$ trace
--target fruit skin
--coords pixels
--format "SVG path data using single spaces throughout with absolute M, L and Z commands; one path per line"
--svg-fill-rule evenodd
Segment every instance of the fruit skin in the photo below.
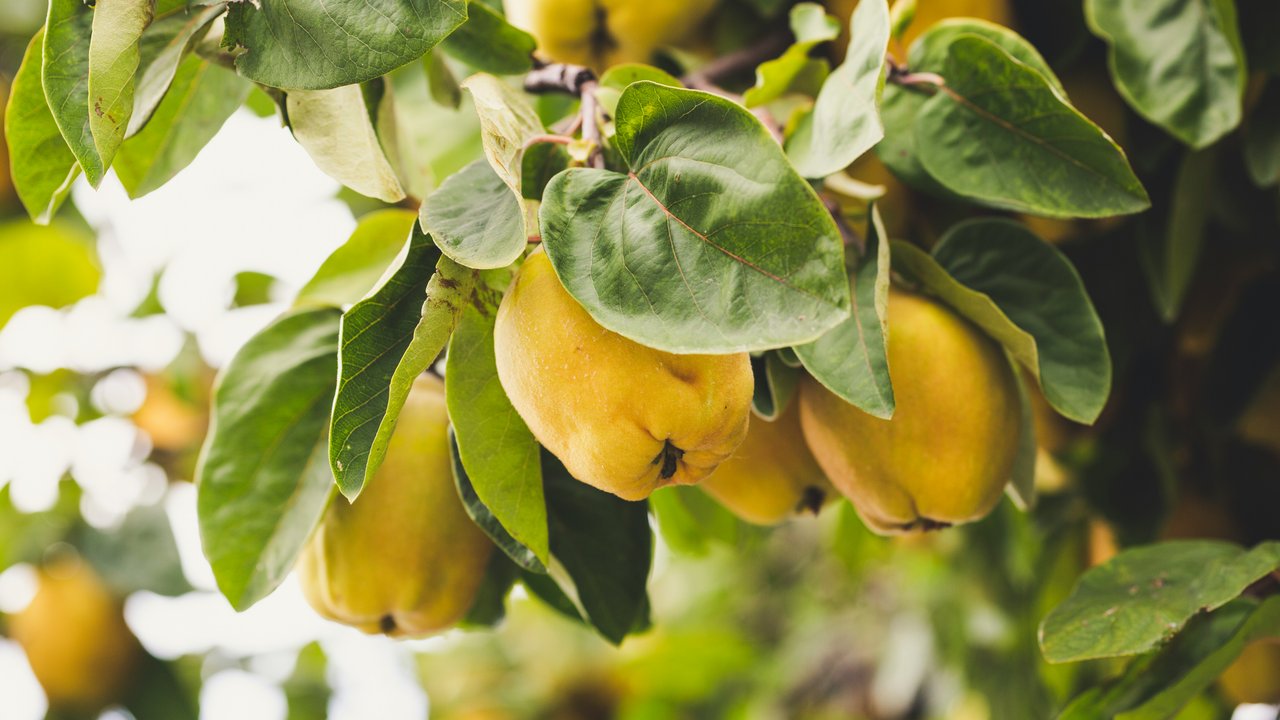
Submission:
M 125 623 L 122 602 L 88 564 L 78 559 L 62 558 L 39 570 L 37 592 L 28 607 L 10 619 L 9 634 L 25 650 L 34 675 L 44 689 L 51 707 L 93 716 L 122 697 L 141 655 L 141 647 Z
M 719 0 L 507 0 L 504 4 L 507 21 L 535 36 L 540 52 L 554 61 L 588 66 L 598 72 L 619 63 L 649 63 L 655 50 L 680 41 L 700 24 L 715 6 Z
M 495 348 L 499 379 L 511 402 L 540 443 L 559 458 L 574 478 L 627 500 L 642 500 L 662 485 L 699 483 L 740 445 L 747 432 L 754 383 L 748 355 L 679 355 L 648 348 L 600 326 L 561 284 L 547 256 L 539 250 L 528 257 L 502 301 L 496 317 Z
M 305 597 L 320 615 L 369 633 L 401 637 L 424 636 L 453 626 L 470 610 L 485 573 L 493 545 L 466 512 L 456 492 L 450 464 L 447 414 L 443 381 L 425 374 L 416 380 L 402 410 L 382 466 L 353 504 L 339 494 L 334 500 L 299 561 L 298 571 Z
M 891 287 L 888 309 L 888 358 L 897 406 L 892 420 L 878 419 L 849 404 L 808 376 L 801 382 L 799 399 L 804 437 L 829 479 L 851 501 L 869 528 L 882 535 L 943 527 L 979 519 L 995 508 L 1010 477 L 1018 443 L 1021 411 L 1015 375 L 1000 347 L 979 329 L 935 300 Z
M 779 523 L 798 513 L 809 512 L 816 514 L 825 502 L 834 497 L 835 491 L 805 443 L 800 424 L 797 403 L 793 403 L 773 422 L 754 418 L 743 442 L 729 459 L 725 460 L 701 485 L 706 492 L 741 519 L 759 525 L 771 525 Z
M 1233 664 L 1227 668 L 1219 678 L 1218 683 L 1224 695 L 1235 704 L 1255 703 L 1270 704 L 1280 703 L 1280 638 L 1270 638 L 1257 641 L 1247 646 Z

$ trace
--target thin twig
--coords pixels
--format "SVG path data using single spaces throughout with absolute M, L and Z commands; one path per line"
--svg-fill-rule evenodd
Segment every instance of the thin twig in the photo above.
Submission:
M 543 134 L 531 137 L 525 142 L 522 149 L 527 150 L 533 146 L 539 144 L 546 143 L 564 145 L 568 145 L 574 142 L 574 138 L 568 135 L 550 134 Z
M 770 34 L 750 45 L 716 59 L 682 78 L 682 82 L 689 87 L 697 87 L 704 84 L 718 85 L 746 70 L 753 70 L 761 63 L 774 58 L 783 53 L 795 40 L 794 35 L 787 29 Z

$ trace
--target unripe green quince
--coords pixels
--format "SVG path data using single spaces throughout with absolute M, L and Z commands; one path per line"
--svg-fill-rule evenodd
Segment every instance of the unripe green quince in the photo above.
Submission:
M 892 288 L 888 299 L 888 359 L 897 407 L 891 420 L 879 419 L 851 405 L 808 376 L 801 382 L 799 399 L 803 432 L 813 453 L 833 484 L 850 499 L 867 526 L 881 535 L 933 529 L 980 519 L 994 508 L 1010 478 L 1018 444 L 1021 415 L 1019 395 L 1013 371 L 1001 348 L 978 328 L 933 299 Z
M 644 346 L 600 326 L 562 286 L 547 256 L 539 250 L 528 257 L 502 301 L 496 317 L 495 346 L 498 375 L 505 392 L 538 441 L 560 459 L 574 478 L 627 500 L 642 500 L 657 488 L 671 484 L 693 484 L 702 480 L 734 451 L 746 436 L 754 382 L 748 355 L 676 355 Z
M 469 611 L 484 577 L 494 545 L 467 514 L 456 491 L 451 468 L 447 414 L 443 381 L 425 374 L 416 380 L 397 421 L 383 463 L 353 504 L 337 495 L 299 561 L 298 571 L 304 595 L 320 615 L 371 634 L 382 633 L 395 637 L 417 637 L 448 629 Z
M 798 513 L 817 513 L 825 503 L 835 495 L 835 491 L 806 444 L 800 425 L 797 403 L 793 403 L 772 423 L 755 417 L 751 422 L 746 438 L 730 458 L 723 462 L 701 485 L 706 492 L 741 519 L 758 525 L 771 525 L 779 523 Z
M 619 63 L 649 63 L 656 50 L 681 40 L 702 21 L 715 6 L 718 0 L 506 0 L 504 6 L 507 18 L 512 24 L 530 33 L 537 41 L 540 52 L 553 61 L 587 66 L 599 72 Z
M 63 558 L 38 571 L 37 591 L 28 607 L 10 619 L 9 634 L 25 651 L 33 673 L 43 688 L 51 708 L 94 716 L 107 706 L 121 699 L 141 655 L 141 648 L 124 621 L 122 602 L 89 565 L 80 560 Z M 0 692 L 0 709 L 5 704 Z

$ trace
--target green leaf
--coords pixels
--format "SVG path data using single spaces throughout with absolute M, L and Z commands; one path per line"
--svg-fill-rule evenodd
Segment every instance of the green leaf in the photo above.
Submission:
M 890 273 L 890 244 L 877 208 L 873 206 L 871 211 L 864 258 L 851 277 L 853 308 L 851 316 L 813 343 L 795 346 L 794 350 L 804 366 L 814 378 L 841 398 L 875 417 L 887 419 L 892 417 L 895 405 L 886 348 L 887 326 L 887 309 Z
M 925 31 L 912 45 L 909 52 L 909 67 L 914 72 L 944 73 L 950 45 L 957 38 L 968 35 L 976 35 L 991 41 L 1017 60 L 1040 73 L 1062 96 L 1066 96 L 1060 81 L 1034 46 L 1015 32 L 999 25 L 974 18 L 951 18 L 935 24 Z M 908 88 L 890 82 L 884 88 L 880 110 L 885 129 L 885 137 L 876 148 L 877 154 L 893 173 L 915 187 L 935 194 L 946 195 L 951 194 L 926 172 L 917 158 L 914 127 L 918 113 L 930 96 L 921 88 Z
M 641 81 L 647 81 L 678 88 L 684 87 L 680 80 L 659 68 L 640 63 L 624 63 L 612 66 L 601 75 L 599 82 L 600 87 L 617 90 L 619 94 L 630 84 Z
M 106 168 L 97 150 L 90 127 L 90 113 L 88 80 L 89 50 L 93 11 L 80 0 L 50 0 L 43 44 L 42 67 L 42 78 L 45 95 L 57 126 L 91 185 L 96 188 L 104 176 Z
M 1140 257 L 1148 278 L 1153 300 L 1162 318 L 1169 323 L 1177 317 L 1196 270 L 1199 266 L 1210 217 L 1214 185 L 1217 181 L 1215 149 L 1187 153 L 1179 166 L 1169 205 L 1169 215 L 1162 228 L 1145 216 L 1139 226 L 1139 241 Z
M 350 238 L 330 255 L 298 293 L 294 306 L 316 305 L 340 307 L 344 308 L 364 298 L 378 283 L 406 245 L 406 240 L 412 234 L 416 218 L 412 211 L 400 209 L 385 209 L 362 216 Z
M 163 99 L 141 131 L 124 142 L 116 156 L 114 165 L 121 182 L 131 198 L 141 197 L 165 184 L 189 165 L 248 96 L 252 84 L 230 71 L 195 56 L 188 56 L 182 62 Z
M 752 357 L 751 361 L 755 383 L 752 406 L 755 413 L 766 420 L 775 420 L 786 409 L 792 398 L 801 375 L 797 368 L 791 367 L 781 361 L 776 351 L 771 351 L 759 357 Z
M 536 40 L 529 34 L 509 24 L 502 15 L 483 3 L 472 0 L 468 5 L 468 19 L 458 29 L 443 40 L 441 49 L 479 71 L 508 75 L 525 73 L 533 67 L 533 53 L 537 45 Z
M 189 592 L 191 588 L 183 573 L 177 547 L 167 515 L 162 504 L 137 507 L 129 512 L 118 526 L 106 531 L 82 525 L 70 541 L 120 597 L 142 590 L 173 597 Z
M 191 46 L 204 37 L 213 22 L 225 12 L 227 2 L 219 2 L 206 6 L 193 8 L 194 12 L 178 11 L 164 17 L 157 17 L 142 34 L 139 47 L 140 53 L 139 70 L 135 82 L 133 107 L 127 130 L 126 137 L 134 135 L 148 122 L 172 84 Z
M 664 541 L 676 552 L 696 556 L 706 555 L 712 546 L 712 541 L 733 547 L 741 546 L 743 542 L 762 530 L 748 526 L 699 488 L 687 486 L 668 486 L 655 491 L 648 499 Z
M 330 0 L 260 0 L 256 2 L 234 2 L 229 8 L 223 45 L 245 49 L 235 60 L 238 71 L 255 82 L 278 88 L 315 90 L 333 88 L 371 80 L 419 58 L 467 19 L 466 0 L 369 0 L 335 3 Z
M 789 91 L 798 77 L 802 76 L 811 65 L 816 63 L 825 67 L 825 62 L 812 59 L 809 55 L 815 46 L 835 39 L 840 33 L 841 24 L 826 13 L 822 6 L 807 2 L 794 6 L 790 12 L 790 23 L 796 41 L 779 57 L 761 64 L 756 68 L 756 83 L 743 94 L 743 102 L 748 108 L 772 102 Z
M 1243 97 L 1247 78 L 1244 55 L 1233 0 L 1085 0 L 1085 18 L 1092 32 L 1109 45 L 1108 62 L 1118 91 L 1139 114 L 1194 148 L 1204 148 L 1236 127 L 1241 122 Z
M 288 713 L 284 720 L 312 720 L 326 717 L 332 692 L 326 677 L 328 664 L 328 659 L 319 643 L 313 641 L 298 651 L 293 673 L 280 685 L 287 701 Z M 141 719 L 147 716 L 137 716 Z
M 424 67 L 427 78 L 428 87 L 431 97 L 436 103 L 451 109 L 457 109 L 461 102 L 461 89 L 452 70 L 442 54 L 436 51 L 432 51 L 423 56 Z
M 62 308 L 96 292 L 101 274 L 95 258 L 92 239 L 69 227 L 58 224 L 47 226 L 36 226 L 20 220 L 0 224 L 0 328 L 21 308 L 34 305 Z
M 1197 613 L 1215 610 L 1238 596 L 1246 587 L 1280 566 L 1280 542 L 1263 542 L 1250 551 L 1228 542 L 1193 540 L 1167 542 L 1125 550 L 1107 563 L 1086 571 L 1069 597 L 1046 617 L 1040 627 L 1040 646 L 1048 662 L 1057 663 L 1137 654 L 1149 651 L 1173 636 Z
M 405 197 L 405 193 L 384 150 L 364 101 L 360 86 L 350 85 L 330 90 L 288 92 L 286 103 L 289 122 L 295 138 L 324 173 L 360 194 L 389 203 L 396 203 Z
M 568 572 L 576 587 L 578 599 L 592 624 L 610 643 L 618 644 L 642 622 L 648 607 L 646 587 L 652 556 L 652 540 L 646 502 L 628 502 L 574 479 L 550 452 L 542 452 L 542 474 L 545 481 L 552 552 Z
M 543 243 L 562 283 L 601 325 L 650 347 L 677 353 L 726 353 L 810 342 L 848 316 L 850 304 L 841 237 L 832 219 L 808 183 L 793 171 L 777 144 L 754 116 L 729 100 L 705 93 L 638 81 L 624 91 L 617 107 L 615 144 L 629 172 L 572 168 L 556 176 L 546 188 L 540 214 Z
M 1009 484 L 1006 487 L 1006 492 L 1017 508 L 1025 512 L 1033 508 L 1036 501 L 1036 488 L 1035 481 L 1038 444 L 1035 432 L 1034 417 L 1030 394 L 1025 378 L 1017 370 L 1016 360 L 1009 356 L 1011 368 L 1014 372 L 1019 394 L 1020 415 L 1019 436 Z
M 152 19 L 154 0 L 97 0 L 92 15 L 92 36 L 89 44 L 88 67 L 89 128 L 104 167 L 110 166 L 125 136 L 133 110 L 134 100 L 134 80 L 141 58 L 139 40 Z
M 197 469 L 199 523 L 203 545 L 221 592 L 237 610 L 244 610 L 271 592 L 287 575 L 325 509 L 333 484 L 324 441 L 336 381 L 340 310 L 324 308 L 289 312 L 248 341 L 219 376 L 214 396 L 211 425 Z
M 414 227 L 404 259 L 373 294 L 352 306 L 342 317 L 339 359 L 339 378 L 330 431 L 330 462 L 340 491 L 353 502 L 383 461 L 397 419 L 416 377 L 426 370 L 445 347 L 472 292 L 474 274 L 442 257 L 430 238 Z
M 547 568 L 537 557 L 534 552 L 511 536 L 488 508 L 480 500 L 462 463 L 455 435 L 451 427 L 450 431 L 451 451 L 451 463 L 456 486 L 468 514 L 476 523 L 505 554 L 513 562 L 522 569 L 539 574 L 547 574 Z
M 958 283 L 990 299 L 1010 321 L 1032 339 L 1030 347 L 1017 340 L 1008 342 L 993 332 L 1039 382 L 1049 403 L 1064 416 L 1081 423 L 1093 423 L 1109 397 L 1112 371 L 1103 326 L 1073 265 L 1057 250 L 1019 223 L 1001 219 L 979 219 L 957 224 L 936 245 L 932 256 Z
M 829 76 L 818 96 L 812 113 L 804 119 L 787 143 L 787 152 L 797 171 L 804 177 L 821 178 L 843 169 L 877 143 L 885 134 L 878 111 L 886 49 L 889 38 L 889 12 L 886 0 L 867 0 L 858 3 L 851 18 L 851 36 L 845 61 Z
M 1109 136 L 1067 103 L 1042 74 L 1013 58 L 996 44 L 977 36 L 962 36 L 950 43 L 945 71 L 946 83 L 921 108 L 914 127 L 917 157 L 928 174 L 956 194 L 990 206 L 1054 217 L 1101 217 L 1138 212 L 1150 206 L 1148 197 L 1120 148 Z
M 538 443 L 508 399 L 498 379 L 493 342 L 494 313 L 471 306 L 465 309 L 449 346 L 446 370 L 447 400 L 463 466 L 479 499 L 512 538 L 529 549 L 544 567 L 549 563 L 548 515 Z
M 553 610 L 570 620 L 586 624 L 574 601 L 567 595 L 554 578 L 544 574 L 533 573 L 526 570 L 520 570 L 520 580 L 533 597 L 537 598 Z
M 1266 86 L 1246 125 L 1244 135 L 1244 156 L 1246 167 L 1253 182 L 1260 187 L 1273 186 L 1280 182 L 1280 81 L 1272 79 Z
M 462 87 L 471 94 L 480 123 L 484 153 L 492 169 L 513 194 L 520 209 L 520 234 L 523 239 L 537 232 L 529 232 L 526 208 L 522 185 L 524 149 L 531 138 L 544 133 L 545 129 L 533 108 L 522 93 L 492 75 L 477 73 L 462 83 Z
M 449 178 L 421 206 L 421 225 L 430 233 L 444 253 L 459 264 L 476 269 L 489 269 L 505 267 L 520 257 L 527 245 L 522 207 L 509 188 L 485 160 L 477 160 Z
M 167 720 L 198 720 L 200 714 L 194 692 L 186 686 L 173 665 L 144 652 L 141 660 L 131 672 L 130 685 L 120 703 L 133 717 L 145 720 L 160 718 Z
M 1158 652 L 1131 663 L 1122 677 L 1107 686 L 1096 688 L 1078 698 L 1059 716 L 1059 720 L 1161 720 L 1174 717 L 1186 704 L 1212 684 L 1250 642 L 1266 637 L 1280 635 L 1280 597 L 1272 597 L 1261 603 L 1252 599 L 1238 599 L 1211 613 L 1193 618 L 1182 631 Z
M 45 97 L 41 78 L 44 33 L 42 29 L 32 37 L 11 87 L 4 118 L 6 138 L 10 156 L 10 175 L 18 195 L 33 221 L 47 225 L 65 199 L 80 170 L 77 160 L 63 138 Z

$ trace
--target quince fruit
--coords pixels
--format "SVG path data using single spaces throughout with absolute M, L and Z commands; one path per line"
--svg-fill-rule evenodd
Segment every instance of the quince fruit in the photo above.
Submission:
M 1016 377 L 1001 348 L 981 330 L 933 299 L 891 288 L 888 309 L 888 357 L 896 400 L 896 412 L 891 420 L 879 419 L 849 404 L 811 378 L 802 379 L 799 395 L 802 429 L 814 455 L 832 483 L 849 498 L 868 527 L 881 535 L 936 529 L 979 519 L 994 509 L 1011 475 L 1019 438 L 1021 411 Z
M 816 514 L 836 493 L 803 439 L 796 402 L 792 404 L 772 423 L 757 418 L 752 421 L 745 439 L 732 456 L 721 464 L 701 485 L 706 492 L 741 519 L 758 525 L 771 525 L 779 523 L 798 513 L 809 512 Z
M 109 705 L 120 700 L 141 655 L 141 647 L 125 623 L 122 602 L 88 564 L 78 559 L 62 558 L 39 570 L 37 592 L 28 607 L 10 619 L 9 634 L 25 651 L 34 675 L 44 690 L 51 708 L 93 716 Z
M 499 379 L 511 402 L 539 442 L 560 459 L 574 478 L 630 501 L 642 500 L 660 486 L 699 483 L 732 454 L 746 436 L 754 383 L 748 355 L 676 355 L 643 346 L 599 325 L 561 284 L 547 256 L 539 250 L 528 257 L 502 300 L 496 316 L 495 349 Z
M 1227 668 L 1217 681 L 1226 698 L 1237 704 L 1253 703 L 1268 704 L 1280 704 L 1280 638 L 1269 638 L 1253 642 L 1245 648 L 1232 665 Z
M 554 61 L 587 66 L 598 72 L 619 63 L 648 63 L 657 49 L 677 43 L 697 27 L 716 5 L 717 0 L 506 0 L 504 6 L 508 21 L 535 36 L 541 53 Z
M 394 637 L 424 636 L 454 626 L 470 609 L 483 580 L 494 545 L 468 515 L 456 491 L 452 475 L 444 385 L 440 379 L 425 374 L 416 380 L 401 412 L 382 465 L 354 503 L 337 495 L 300 559 L 298 569 L 304 595 L 320 615 L 371 634 L 381 633 Z

